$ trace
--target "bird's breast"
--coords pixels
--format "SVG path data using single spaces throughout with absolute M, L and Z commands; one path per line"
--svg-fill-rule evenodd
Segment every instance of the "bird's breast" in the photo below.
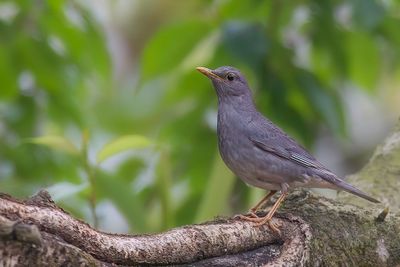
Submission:
M 244 173 L 249 173 L 254 167 L 252 163 L 254 160 L 253 147 L 250 141 L 245 134 L 245 132 L 247 125 L 247 120 L 245 120 L 236 114 L 236 111 L 231 111 L 231 113 L 224 112 L 218 114 L 217 129 L 219 150 L 222 158 L 227 165 L 234 173 L 240 177 L 242 177 Z

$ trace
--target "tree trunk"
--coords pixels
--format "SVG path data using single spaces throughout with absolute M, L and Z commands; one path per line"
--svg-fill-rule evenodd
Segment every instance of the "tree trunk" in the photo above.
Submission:
M 41 191 L 35 196 L 25 201 L 21 201 L 4 194 L 0 195 L 0 266 L 85 266 L 152 265 L 229 266 L 247 265 L 260 266 L 400 266 L 400 215 L 398 211 L 400 207 L 400 195 L 398 191 L 400 180 L 400 123 L 396 129 L 375 152 L 369 163 L 357 174 L 349 177 L 350 182 L 382 201 L 381 205 L 371 204 L 345 193 L 340 194 L 337 201 L 318 196 L 308 191 L 300 190 L 291 193 L 273 220 L 281 231 L 280 235 L 270 230 L 267 226 L 255 227 L 251 223 L 229 218 L 222 218 L 202 224 L 185 226 L 155 235 L 117 235 L 97 231 L 85 223 L 74 218 L 54 204 L 47 192 Z M 384 207 L 390 207 L 391 213 Z

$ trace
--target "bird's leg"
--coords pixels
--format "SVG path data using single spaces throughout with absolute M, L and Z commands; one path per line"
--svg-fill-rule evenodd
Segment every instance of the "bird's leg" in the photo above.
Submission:
M 282 193 L 272 207 L 268 214 L 262 217 L 255 217 L 239 216 L 240 219 L 242 219 L 256 223 L 255 224 L 255 226 L 261 226 L 265 224 L 266 223 L 268 223 L 269 227 L 275 232 L 280 233 L 279 229 L 271 222 L 271 220 L 276 211 L 279 207 L 280 205 L 286 197 L 288 193 L 287 190 L 282 190 Z
M 275 203 L 271 209 L 266 216 L 258 218 L 261 219 L 257 221 L 255 225 L 257 226 L 261 226 L 265 224 L 266 223 L 268 223 L 269 227 L 274 231 L 278 233 L 280 233 L 279 229 L 271 222 L 271 220 L 276 211 L 279 207 L 286 197 L 288 193 L 289 192 L 285 192 L 281 194 L 281 195 Z
M 255 206 L 250 209 L 250 213 L 254 213 L 253 214 L 266 202 L 278 191 L 276 190 L 271 190 L 268 194 L 261 199 Z
M 256 215 L 256 211 L 278 191 L 276 190 L 271 190 L 268 194 L 261 199 L 256 205 L 249 210 L 248 214 L 244 215 L 240 214 L 239 215 L 235 215 L 234 218 L 247 220 L 245 219 L 248 218 L 260 218 Z

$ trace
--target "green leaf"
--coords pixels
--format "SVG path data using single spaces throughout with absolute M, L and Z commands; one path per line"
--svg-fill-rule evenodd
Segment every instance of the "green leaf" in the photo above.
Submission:
M 99 152 L 97 156 L 97 162 L 99 163 L 110 157 L 123 151 L 125 151 L 131 149 L 139 149 L 149 147 L 151 143 L 151 141 L 147 138 L 143 136 L 137 135 L 127 135 L 129 136 L 125 136 L 118 138 L 104 146 Z
M 210 27 L 207 23 L 200 21 L 188 21 L 166 27 L 160 30 L 148 44 L 144 51 L 142 62 L 142 78 L 146 81 L 159 75 L 164 74 L 173 70 L 180 65 L 180 64 L 192 50 L 200 40 L 202 40 L 209 31 Z
M 88 188 L 88 184 L 87 182 L 79 184 L 76 184 L 68 182 L 60 182 L 47 187 L 46 189 L 50 194 L 51 195 L 53 200 L 56 201 L 61 201 L 61 200 L 69 198 L 79 193 Z
M 267 50 L 269 49 L 269 43 L 264 33 L 265 29 L 263 29 L 262 25 L 258 23 L 247 23 L 235 21 L 231 21 L 223 25 L 222 30 L 222 43 L 225 48 L 230 52 L 232 56 L 237 58 L 241 61 L 256 69 L 260 67 L 263 63 L 267 54 Z
M 73 155 L 77 155 L 79 154 L 79 150 L 67 139 L 61 136 L 49 135 L 47 136 L 43 136 L 34 138 L 30 138 L 26 139 L 26 142 L 29 143 L 40 145 L 48 146 L 50 148 L 61 151 L 66 152 Z
M 347 49 L 349 65 L 349 75 L 352 80 L 359 85 L 366 89 L 373 90 L 375 87 L 380 73 L 381 65 L 381 56 L 379 52 L 378 48 L 375 42 L 374 38 L 366 34 L 358 32 L 354 32 L 348 36 L 347 43 Z
M 225 21 L 235 19 L 235 20 L 252 21 L 257 20 L 261 22 L 264 22 L 266 18 L 266 14 L 270 13 L 271 7 L 273 7 L 269 1 L 265 1 L 251 0 L 249 1 L 224 1 L 219 3 L 220 9 L 218 14 L 221 21 Z M 285 7 L 289 6 L 290 2 L 285 3 Z
M 2 89 L 0 91 L 0 97 L 4 99 L 4 97 L 8 97 L 17 95 L 18 91 L 17 82 L 17 75 L 18 75 L 17 71 L 14 66 L 12 58 L 9 52 L 10 48 L 3 45 L 0 45 L 0 68 Z
M 350 3 L 352 7 L 353 15 L 353 20 L 357 26 L 358 26 L 363 30 L 367 29 L 368 30 L 372 30 L 378 26 L 383 20 L 385 15 L 385 11 L 382 4 L 380 1 L 370 0 L 351 0 Z
M 309 101 L 311 108 L 322 118 L 324 122 L 328 124 L 331 129 L 336 133 L 345 134 L 345 124 L 342 106 L 339 99 L 337 95 L 334 91 L 329 91 L 328 88 L 324 87 L 316 77 L 310 73 L 306 71 L 298 69 L 296 80 L 300 87 L 300 91 L 306 96 Z

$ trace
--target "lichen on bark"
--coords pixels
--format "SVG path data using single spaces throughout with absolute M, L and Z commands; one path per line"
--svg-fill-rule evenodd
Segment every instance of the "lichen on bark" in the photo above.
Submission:
M 379 196 L 380 201 L 393 212 L 399 212 L 400 208 L 400 196 L 399 192 L 400 184 L 400 120 L 399 120 L 393 131 L 376 149 L 368 163 L 356 174 L 348 176 L 348 180 L 357 187 L 367 192 L 373 196 Z M 355 198 L 344 193 L 340 193 L 338 199 L 344 202 L 356 204 L 365 207 L 369 207 L 370 203 L 357 198 Z

